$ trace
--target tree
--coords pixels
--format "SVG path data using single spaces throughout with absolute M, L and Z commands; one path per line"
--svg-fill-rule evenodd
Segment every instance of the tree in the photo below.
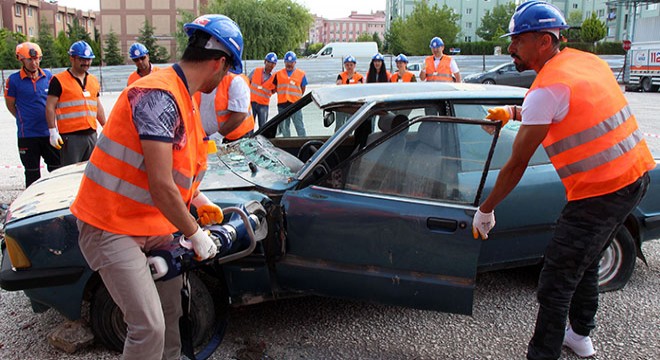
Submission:
M 66 67 L 70 65 L 68 51 L 72 43 L 63 30 L 59 32 L 54 44 L 55 52 L 52 56 L 56 61 L 58 65 L 62 67 Z
M 373 36 L 368 33 L 364 32 L 365 33 L 361 33 L 356 39 L 356 42 L 368 42 L 373 41 L 372 37 Z
M 154 37 L 155 27 L 152 26 L 149 21 L 145 17 L 145 21 L 143 26 L 140 30 L 140 35 L 137 40 L 139 42 L 143 44 L 149 51 L 149 57 L 151 62 L 156 63 L 165 63 L 169 60 L 170 56 L 166 48 L 158 44 L 156 38 Z
M 319 50 L 325 45 L 322 43 L 313 43 L 308 45 L 303 55 L 306 56 L 312 55 L 318 53 Z
M 591 17 L 585 20 L 582 24 L 580 32 L 580 39 L 584 42 L 594 43 L 604 38 L 607 33 L 607 29 L 605 24 L 597 18 L 596 13 L 592 11 Z
M 64 66 L 59 63 L 57 58 L 55 56 L 56 53 L 55 48 L 55 40 L 52 34 L 52 27 L 47 21 L 45 17 L 40 18 L 40 24 L 37 42 L 41 48 L 44 55 L 40 64 L 41 68 L 50 68 L 59 67 Z
M 380 52 L 381 51 L 383 50 L 383 44 L 381 39 L 378 33 L 376 32 L 374 32 L 372 36 L 372 41 L 376 42 L 378 48 Z
M 405 20 L 397 19 L 392 23 L 386 39 L 388 43 L 388 48 L 391 53 L 404 53 L 414 55 L 421 55 L 430 53 L 428 45 L 431 39 L 436 36 L 440 36 L 447 44 L 455 41 L 457 35 L 460 31 L 458 23 L 460 16 L 454 12 L 455 11 L 444 4 L 441 9 L 436 3 L 431 7 L 428 0 L 422 0 L 416 3 L 414 8 L 410 15 Z
M 492 11 L 487 10 L 481 20 L 481 24 L 476 31 L 476 35 L 487 41 L 496 41 L 500 35 L 505 34 L 504 29 L 507 29 L 511 18 L 515 11 L 515 5 L 512 1 L 508 3 L 495 6 Z
M 572 27 L 578 27 L 582 24 L 583 20 L 583 16 L 582 12 L 578 10 L 575 10 L 570 12 L 566 20 L 568 25 Z
M 214 0 L 209 2 L 207 13 L 214 13 L 225 14 L 239 24 L 244 38 L 244 59 L 262 59 L 266 53 L 273 51 L 281 55 L 290 50 L 298 50 L 301 44 L 307 40 L 309 29 L 313 22 L 313 17 L 305 7 L 292 0 Z
M 124 64 L 124 58 L 121 53 L 119 46 L 119 41 L 116 33 L 111 28 L 107 38 L 106 45 L 104 52 L 104 60 L 106 65 L 117 65 Z
M 76 17 L 74 17 L 71 23 L 67 25 L 67 30 L 66 34 L 69 39 L 69 46 L 75 42 L 82 40 L 86 42 L 92 49 L 94 53 L 95 57 L 92 61 L 92 66 L 100 65 L 101 59 L 101 52 L 100 46 L 97 41 L 93 40 L 90 35 L 87 31 L 80 23 L 79 19 Z
M 188 37 L 183 30 L 183 24 L 192 22 L 195 18 L 194 14 L 188 11 L 182 10 L 178 10 L 180 15 L 180 20 L 177 20 L 177 30 L 175 34 L 176 44 L 176 54 L 178 59 L 180 59 L 187 45 L 188 41 Z

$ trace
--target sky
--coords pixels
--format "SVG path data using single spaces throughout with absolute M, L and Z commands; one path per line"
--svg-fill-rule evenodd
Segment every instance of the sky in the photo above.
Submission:
M 359 13 L 369 13 L 379 10 L 385 10 L 385 4 L 386 0 L 293 0 L 308 8 L 310 12 L 319 16 L 329 19 L 348 17 L 351 11 L 356 11 Z M 58 0 L 59 5 L 73 7 L 82 10 L 99 10 L 99 0 Z

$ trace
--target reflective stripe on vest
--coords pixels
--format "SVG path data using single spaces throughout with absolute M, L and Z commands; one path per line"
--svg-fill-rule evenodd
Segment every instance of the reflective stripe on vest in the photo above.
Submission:
M 452 82 L 453 78 L 451 70 L 451 56 L 443 55 L 439 62 L 437 67 L 435 66 L 434 57 L 430 56 L 426 58 L 425 63 L 426 81 L 437 82 Z
M 406 71 L 402 77 L 402 82 L 411 82 L 412 79 L 414 75 L 412 72 L 408 71 Z M 398 82 L 399 78 L 399 72 L 395 72 L 392 76 L 390 80 L 392 82 Z
M 344 72 L 340 73 L 341 81 L 342 85 L 351 85 L 360 84 L 360 81 L 363 81 L 363 76 L 360 74 L 356 72 L 349 79 L 348 74 L 345 70 Z
M 286 69 L 282 69 L 275 74 L 277 77 L 277 82 L 278 104 L 286 103 L 288 102 L 292 103 L 300 99 L 303 95 L 302 88 L 302 82 L 305 75 L 302 71 L 295 68 L 290 77 L 288 75 Z
M 86 96 L 82 89 L 78 80 L 67 70 L 54 76 L 60 81 L 62 90 L 55 107 L 55 116 L 59 132 L 65 134 L 81 130 L 96 129 L 96 120 L 98 105 L 98 100 L 97 95 L 100 91 L 100 87 L 95 77 L 91 74 L 87 74 L 85 88 L 88 96 Z
M 551 123 L 547 134 L 542 143 L 566 190 L 567 200 L 572 201 L 608 194 L 620 189 L 634 182 L 647 171 L 655 166 L 655 162 L 648 148 L 627 101 L 613 76 L 601 76 L 611 71 L 608 64 L 594 55 L 572 49 L 566 48 L 545 63 L 529 91 L 550 86 L 565 85 L 570 92 L 569 111 L 561 121 Z
M 231 73 L 227 73 L 218 86 L 216 92 L 214 105 L 219 128 L 221 123 L 226 122 L 229 118 L 231 111 L 228 110 L 229 102 L 228 96 L 231 85 L 235 78 L 238 77 L 249 85 L 249 81 L 245 75 L 239 75 Z M 229 140 L 236 140 L 244 136 L 251 131 L 254 130 L 254 120 L 250 101 L 247 101 L 248 109 L 247 115 L 239 126 L 225 136 Z
M 258 103 L 262 105 L 269 105 L 270 99 L 272 94 L 270 90 L 262 86 L 264 83 L 263 78 L 263 74 L 264 68 L 260 67 L 255 69 L 250 83 L 251 101 Z

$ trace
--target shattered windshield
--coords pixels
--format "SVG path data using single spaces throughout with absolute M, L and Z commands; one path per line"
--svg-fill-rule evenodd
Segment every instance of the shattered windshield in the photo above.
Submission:
M 217 153 L 209 155 L 207 172 L 203 182 L 206 188 L 214 188 L 243 187 L 255 185 L 276 190 L 287 188 L 303 164 L 299 159 L 285 151 L 277 148 L 263 136 L 257 136 L 253 138 L 246 138 L 227 144 L 219 144 Z

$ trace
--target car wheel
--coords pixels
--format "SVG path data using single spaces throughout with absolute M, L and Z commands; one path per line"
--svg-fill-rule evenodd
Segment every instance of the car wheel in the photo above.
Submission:
M 483 81 L 482 80 L 482 84 L 495 84 L 495 81 L 492 79 L 487 79 Z
M 105 347 L 116 352 L 122 352 L 126 337 L 127 327 L 124 321 L 121 309 L 116 305 L 105 286 L 101 284 L 93 294 L 90 307 L 90 319 L 91 327 L 96 339 Z M 211 295 L 205 284 L 194 274 L 189 275 L 191 286 L 191 315 L 193 326 L 193 345 L 198 347 L 210 339 L 216 323 L 216 308 Z
M 647 77 L 644 77 L 641 81 L 641 87 L 644 92 L 651 92 L 652 90 L 653 85 L 652 84 L 651 78 Z
M 636 249 L 635 240 L 627 229 L 622 227 L 615 236 L 610 246 L 606 249 L 600 262 L 599 273 L 599 291 L 604 292 L 622 289 L 628 282 L 634 270 L 636 259 Z

